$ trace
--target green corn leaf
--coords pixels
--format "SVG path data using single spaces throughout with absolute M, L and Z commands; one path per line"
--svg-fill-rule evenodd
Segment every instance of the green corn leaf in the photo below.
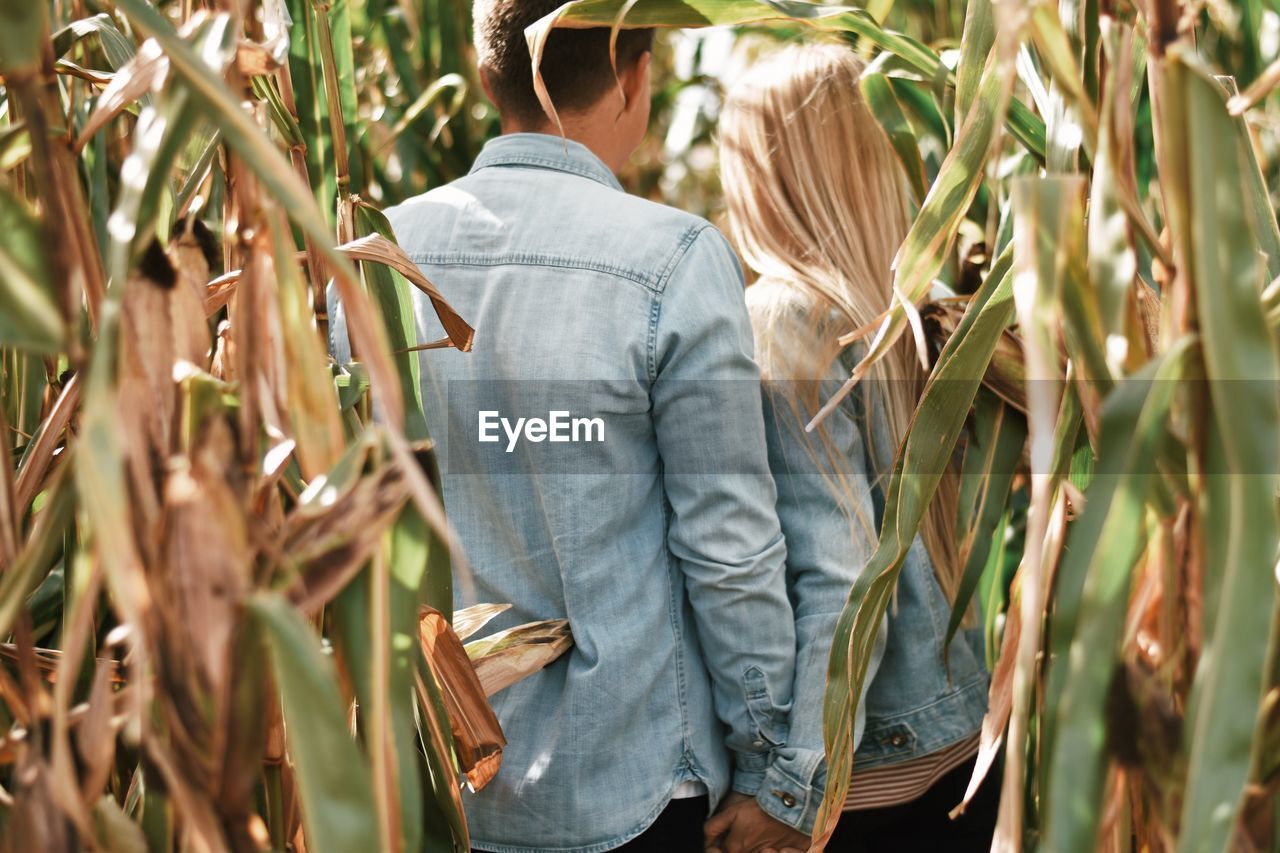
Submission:
M 104 13 L 73 21 L 53 35 L 53 51 L 56 56 L 62 57 L 78 42 L 93 36 L 98 37 L 104 53 L 112 70 L 118 70 L 127 64 L 137 53 L 133 41 L 122 33 L 111 16 Z
M 435 122 L 428 136 L 428 142 L 434 142 L 450 119 L 463 108 L 469 90 L 467 80 L 461 74 L 453 73 L 442 76 L 419 94 L 396 122 L 380 146 L 384 148 L 392 144 L 432 106 L 447 93 L 451 93 L 445 110 Z
M 380 307 L 394 355 L 406 405 L 405 437 L 425 447 L 430 438 L 423 403 L 421 381 L 424 353 L 407 351 L 419 343 L 419 339 L 410 284 L 398 272 L 382 264 L 362 263 L 361 268 Z M 397 541 L 416 554 L 418 540 L 427 565 L 422 601 L 451 619 L 453 605 L 452 574 L 447 546 L 427 525 L 415 508 L 409 507 L 397 527 Z M 379 234 L 394 242 L 395 234 L 382 212 L 362 203 L 356 210 L 357 235 Z M 428 448 L 417 452 L 418 463 L 425 465 L 427 477 L 438 492 L 441 479 L 435 452 Z
M 369 292 L 380 306 L 406 405 L 405 435 L 412 441 L 426 441 L 429 436 L 423 405 L 421 385 L 421 353 L 408 351 L 420 343 L 413 305 L 411 285 L 402 275 L 384 264 L 362 263 L 360 269 L 367 282 Z M 396 238 L 390 224 L 382 212 L 366 204 L 359 204 L 356 209 L 356 237 L 378 234 L 395 243 Z
M 17 76 L 35 71 L 40 65 L 43 47 L 47 41 L 49 30 L 49 4 L 38 2 L 23 2 L 19 0 L 7 0 L 0 3 L 0 72 L 7 76 Z
M 1030 12 L 1030 30 L 1039 54 L 1044 61 L 1054 85 L 1050 96 L 1060 95 L 1065 101 L 1055 112 L 1051 125 L 1058 125 L 1051 141 L 1050 152 L 1051 169 L 1056 165 L 1065 171 L 1066 160 L 1074 161 L 1074 154 L 1081 146 L 1090 157 L 1096 151 L 1098 127 L 1098 119 L 1093 99 L 1086 90 L 1080 62 L 1070 36 L 1064 28 L 1057 8 L 1045 3 L 1034 3 Z
M 991 0 L 968 0 L 961 44 L 961 56 L 957 70 L 955 121 L 959 125 L 967 115 L 977 93 L 986 58 L 990 53 L 995 42 L 996 32 L 994 10 Z
M 1130 241 L 1128 220 L 1119 197 L 1119 181 L 1123 179 L 1118 172 L 1119 141 L 1115 137 L 1115 124 L 1113 116 L 1118 96 L 1115 83 L 1105 86 L 1101 115 L 1098 147 L 1095 154 L 1088 226 L 1088 260 L 1090 277 L 1097 300 L 1102 332 L 1110 341 L 1114 336 L 1126 336 L 1127 310 L 1137 272 L 1137 257 Z M 1118 53 L 1121 42 L 1118 32 L 1113 30 L 1109 43 L 1111 56 Z
M 303 822 L 307 832 L 308 847 L 322 853 L 368 849 L 378 835 L 371 792 L 369 763 L 350 735 L 333 665 L 321 652 L 317 639 L 300 615 L 277 593 L 260 593 L 249 601 L 248 612 L 261 628 L 283 709 L 289 753 L 297 770 L 294 777 L 302 803 Z
M 220 133 L 215 130 L 210 130 L 203 149 L 192 164 L 182 184 L 176 193 L 174 206 L 175 214 L 180 216 L 186 213 L 196 193 L 213 164 L 221 143 Z
M 282 344 L 290 370 L 286 378 L 289 399 L 288 414 L 297 445 L 296 456 L 304 478 L 308 480 L 330 469 L 342 455 L 343 436 L 335 390 L 328 373 L 328 356 L 323 342 L 315 332 L 316 324 L 306 285 L 293 260 L 293 248 L 281 211 L 273 211 L 268 215 L 274 222 L 271 228 L 274 280 L 265 286 L 274 286 L 282 333 Z
M 1244 186 L 1243 199 L 1251 221 L 1252 232 L 1265 259 L 1267 279 L 1273 280 L 1280 276 L 1280 230 L 1267 184 L 1254 151 L 1254 143 L 1245 117 L 1239 116 L 1232 121 L 1239 149 L 1235 162 L 1241 170 L 1240 179 Z
M 790 18 L 800 20 L 822 29 L 851 32 L 898 56 L 930 78 L 938 72 L 940 64 L 936 54 L 916 40 L 902 34 L 884 30 L 867 11 L 853 7 L 820 5 L 789 0 L 667 0 L 638 4 L 629 11 L 624 22 L 625 27 L 661 27 L 694 28 L 709 26 L 757 24 Z M 625 0 L 579 0 L 554 12 L 557 26 L 613 26 Z M 552 15 L 529 28 L 531 33 L 542 28 Z
M 327 105 L 319 59 L 315 48 L 316 34 L 315 20 L 310 0 L 285 0 L 292 23 L 289 48 L 289 65 L 300 129 L 307 144 L 306 151 L 307 167 L 315 200 L 329 222 L 333 221 L 337 190 Z
M 1087 494 L 1086 514 L 1070 532 L 1060 573 L 1065 584 L 1082 577 L 1083 591 L 1078 614 L 1062 612 L 1068 601 L 1059 596 L 1057 625 L 1076 625 L 1073 638 L 1059 627 L 1054 648 L 1072 650 L 1053 656 L 1051 666 L 1066 673 L 1054 675 L 1064 685 L 1054 712 L 1056 740 L 1052 745 L 1049 796 L 1041 803 L 1045 814 L 1044 848 L 1050 852 L 1094 849 L 1102 805 L 1107 696 L 1119 657 L 1119 645 L 1127 607 L 1130 572 L 1143 551 L 1147 492 L 1158 451 L 1167 434 L 1165 424 L 1180 379 L 1186 375 L 1190 358 L 1196 352 L 1191 338 L 1183 338 L 1163 357 L 1115 389 L 1103 410 L 1103 437 L 1098 474 Z
M 896 77 L 887 77 L 887 82 L 899 104 L 906 114 L 915 121 L 915 126 L 933 137 L 944 151 L 950 147 L 953 137 L 953 129 L 939 107 L 933 95 L 925 85 L 912 80 Z M 936 164 L 929 178 L 936 177 Z
M 1263 272 L 1253 214 L 1239 203 L 1256 168 L 1251 149 L 1242 144 L 1225 105 L 1225 92 L 1193 56 L 1180 51 L 1167 68 L 1168 85 L 1182 100 L 1182 138 L 1185 142 L 1186 194 L 1192 216 L 1185 231 L 1175 234 L 1191 263 L 1191 277 L 1199 316 L 1212 417 L 1211 440 L 1220 445 L 1220 466 L 1208 475 L 1210 499 L 1220 501 L 1207 522 L 1207 563 L 1220 571 L 1220 591 L 1191 692 L 1189 764 L 1178 849 L 1181 853 L 1225 850 L 1248 776 L 1256 730 L 1255 715 L 1240 710 L 1259 708 L 1264 690 L 1265 646 L 1277 589 L 1273 569 L 1280 537 L 1275 502 L 1280 455 L 1275 438 L 1280 427 L 1280 408 L 1276 395 L 1278 371 L 1275 342 L 1261 312 L 1260 293 Z
M 1004 518 L 1016 467 L 1026 441 L 1026 420 L 993 395 L 984 392 L 977 411 L 973 440 L 977 443 L 966 451 L 962 481 L 976 480 L 980 487 L 970 525 L 964 536 L 968 551 L 961 580 L 948 624 L 945 644 L 948 649 L 964 618 L 987 565 L 993 538 L 1002 527 L 999 522 Z
M 1236 7 L 1240 16 L 1238 23 L 1237 36 L 1240 42 L 1240 66 L 1236 76 L 1241 84 L 1246 86 L 1252 83 L 1263 71 L 1265 64 L 1261 44 L 1264 19 L 1262 0 L 1239 0 Z
M 1008 593 L 1021 549 L 1018 521 L 1026 508 L 1019 503 L 1019 497 L 1025 502 L 1025 490 L 1011 494 L 1008 508 L 996 528 L 986 564 L 980 580 L 978 594 L 981 601 L 985 662 L 989 670 L 995 670 L 1000 650 L 1003 617 L 1008 604 Z
M 301 128 L 284 103 L 276 83 L 274 79 L 255 75 L 250 81 L 254 94 L 263 100 L 267 106 L 270 119 L 287 146 L 305 146 L 305 138 Z
M 414 713 L 415 696 L 413 679 L 418 653 L 417 628 L 417 588 L 405 585 L 404 578 L 415 584 L 423 571 L 420 563 L 405 558 L 407 552 L 402 548 L 400 561 L 393 562 L 391 572 L 375 572 L 367 566 L 333 603 L 337 650 L 353 679 L 360 712 L 361 727 L 372 739 L 379 733 L 389 733 L 390 749 L 394 756 L 401 822 L 399 828 L 402 850 L 419 850 L 423 831 L 423 792 L 431 777 L 423 777 L 417 754 L 417 741 Z M 384 643 L 388 654 L 386 688 L 378 688 L 374 671 L 377 643 Z M 389 582 L 391 587 L 380 591 L 391 612 L 385 614 L 374 608 L 374 583 Z M 409 507 L 402 511 L 402 518 L 413 509 Z
M 65 348 L 67 331 L 52 288 L 52 275 L 45 254 L 47 244 L 43 227 L 25 202 L 0 184 L 0 345 L 17 347 L 34 353 L 53 354 Z
M 926 195 L 926 178 L 918 146 L 909 123 L 886 77 L 880 74 L 864 73 L 859 83 L 868 106 L 885 133 L 902 166 L 916 201 L 920 202 Z

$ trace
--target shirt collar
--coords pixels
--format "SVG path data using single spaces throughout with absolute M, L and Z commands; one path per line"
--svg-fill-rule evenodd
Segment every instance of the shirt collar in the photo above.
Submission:
M 471 168 L 472 173 L 484 168 L 498 166 L 535 166 L 579 175 L 618 190 L 624 189 L 609 168 L 583 144 L 555 135 L 536 133 L 515 133 L 498 136 L 486 143 Z

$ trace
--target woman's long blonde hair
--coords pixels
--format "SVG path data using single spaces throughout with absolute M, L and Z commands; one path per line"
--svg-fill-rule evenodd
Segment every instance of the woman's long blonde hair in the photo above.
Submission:
M 721 171 L 732 237 L 748 266 L 768 285 L 751 298 L 759 359 L 765 380 L 789 394 L 796 413 L 817 411 L 820 383 L 841 351 L 837 337 L 876 322 L 893 302 L 892 261 L 907 232 L 910 214 L 904 179 L 890 146 L 863 99 L 859 84 L 865 65 L 849 47 L 831 44 L 787 47 L 754 66 L 731 91 L 719 123 Z M 926 379 L 909 336 L 903 336 L 869 374 L 872 401 L 884 411 L 891 448 L 898 449 L 910 423 Z M 947 472 L 920 531 L 943 591 L 953 600 L 959 572 L 955 536 L 956 476 Z M 834 452 L 828 439 L 821 437 L 825 451 Z M 797 306 L 802 327 L 796 335 Z

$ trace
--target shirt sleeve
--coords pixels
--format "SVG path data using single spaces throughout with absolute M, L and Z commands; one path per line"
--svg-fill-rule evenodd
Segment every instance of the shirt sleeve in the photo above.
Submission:
M 806 399 L 795 382 L 765 382 L 763 398 L 769 461 L 778 488 L 777 511 L 787 544 L 786 581 L 795 610 L 797 651 L 795 693 L 788 742 L 777 750 L 757 798 L 762 808 L 772 816 L 804 832 L 811 832 L 826 789 L 826 765 L 823 730 L 823 705 L 832 640 L 838 618 L 853 585 L 876 546 L 875 518 L 862 434 L 851 397 L 824 421 L 820 431 L 805 434 L 804 427 L 819 406 L 839 389 L 847 375 L 838 359 L 820 384 L 816 398 Z M 853 748 L 857 748 L 865 727 L 865 696 L 883 655 L 887 634 L 887 620 L 878 632 L 854 723 Z M 796 346 L 813 345 L 793 338 Z
M 726 743 L 735 760 L 733 788 L 752 796 L 760 790 L 773 750 L 787 741 L 795 662 L 795 626 L 784 578 L 785 548 L 774 505 L 776 493 L 767 462 L 758 368 L 753 359 L 753 339 L 745 304 L 741 268 L 723 236 L 708 225 L 694 235 L 665 284 L 654 326 L 652 408 L 668 506 L 668 545 L 681 570 L 704 662 L 711 676 L 716 713 L 728 729 Z

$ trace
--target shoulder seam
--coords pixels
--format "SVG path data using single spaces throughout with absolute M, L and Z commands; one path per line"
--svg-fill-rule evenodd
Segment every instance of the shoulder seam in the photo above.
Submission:
M 655 288 L 660 295 L 664 292 L 671 276 L 691 246 L 706 229 L 714 227 L 708 221 L 696 221 L 687 227 L 670 259 L 658 275 Z
M 657 331 L 661 316 L 662 302 L 667 285 L 673 273 L 685 256 L 689 248 L 704 231 L 713 227 L 708 221 L 697 221 L 687 227 L 671 257 L 659 275 L 657 285 L 654 289 L 654 297 L 651 314 L 647 352 L 648 370 L 650 382 L 656 381 L 656 361 Z

